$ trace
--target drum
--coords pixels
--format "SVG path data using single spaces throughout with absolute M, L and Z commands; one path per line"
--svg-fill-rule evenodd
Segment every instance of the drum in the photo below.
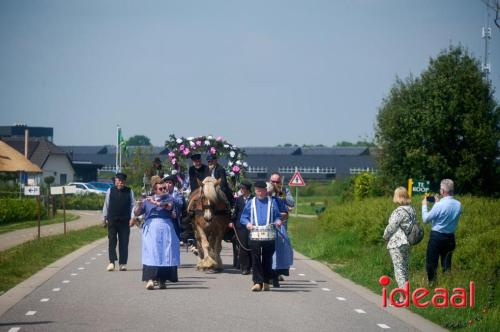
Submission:
M 255 241 L 274 241 L 275 239 L 275 230 L 273 226 L 272 225 L 269 225 L 265 226 L 254 226 L 250 232 L 250 240 Z

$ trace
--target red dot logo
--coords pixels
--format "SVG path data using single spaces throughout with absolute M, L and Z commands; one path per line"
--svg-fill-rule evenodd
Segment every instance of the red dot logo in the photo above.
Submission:
M 385 275 L 384 275 L 379 278 L 379 283 L 381 286 L 385 286 L 389 285 L 391 281 L 390 277 L 389 277 Z

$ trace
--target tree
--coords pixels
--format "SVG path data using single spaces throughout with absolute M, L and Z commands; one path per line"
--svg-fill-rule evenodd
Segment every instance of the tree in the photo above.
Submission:
M 130 137 L 127 141 L 127 145 L 130 146 L 150 146 L 152 145 L 149 138 L 143 135 L 137 135 Z
M 436 184 L 443 178 L 452 178 L 455 182 L 457 191 L 479 194 L 486 194 L 498 189 L 498 170 L 495 165 L 495 159 L 499 154 L 498 142 L 500 138 L 498 123 L 500 116 L 490 83 L 483 78 L 479 61 L 470 56 L 467 50 L 460 46 L 452 47 L 430 60 L 428 68 L 418 77 L 411 76 L 404 81 L 398 78 L 392 88 L 387 98 L 383 100 L 377 117 L 376 132 L 376 139 L 381 149 L 379 160 L 383 176 L 393 185 L 404 184 L 408 178 L 427 179 Z

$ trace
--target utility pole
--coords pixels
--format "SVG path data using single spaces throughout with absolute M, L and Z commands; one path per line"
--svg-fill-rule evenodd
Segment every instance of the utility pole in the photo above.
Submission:
M 484 41 L 484 54 L 483 59 L 482 70 L 486 80 L 489 81 L 489 75 L 491 71 L 491 66 L 489 62 L 489 42 L 491 39 L 491 28 L 489 24 L 490 18 L 489 9 L 488 11 L 488 6 L 486 6 L 486 19 L 485 26 L 483 26 L 482 31 L 482 38 Z

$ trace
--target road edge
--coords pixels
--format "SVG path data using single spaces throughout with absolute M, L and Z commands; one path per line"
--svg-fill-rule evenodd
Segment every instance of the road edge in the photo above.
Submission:
M 298 259 L 329 278 L 368 301 L 376 305 L 385 311 L 396 317 L 400 320 L 420 331 L 449 331 L 439 325 L 407 309 L 390 307 L 382 308 L 381 305 L 381 295 L 377 294 L 366 288 L 353 282 L 352 280 L 346 278 L 331 270 L 329 267 L 322 263 L 314 260 L 294 250 L 294 259 Z
M 81 256 L 107 241 L 107 237 L 102 238 L 97 240 L 78 249 L 50 264 L 27 279 L 23 281 L 0 296 L 0 317 L 11 308 L 41 285 L 44 283 L 60 270 Z

